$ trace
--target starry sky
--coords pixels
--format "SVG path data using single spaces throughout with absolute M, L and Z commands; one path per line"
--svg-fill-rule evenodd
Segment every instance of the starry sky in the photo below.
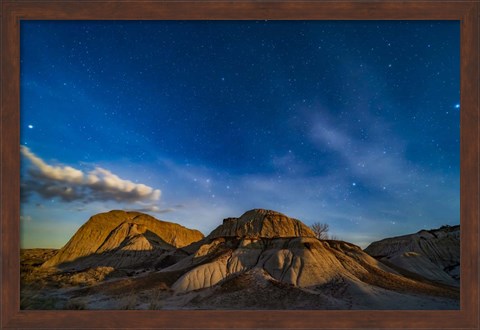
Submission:
M 364 247 L 374 240 L 459 222 L 459 21 L 69 21 L 21 21 L 21 247 L 61 247 L 91 215 L 113 209 L 137 210 L 202 231 L 206 235 L 226 217 L 238 216 L 252 208 L 273 209 L 301 220 L 308 225 L 318 221 L 329 223 L 331 234 Z

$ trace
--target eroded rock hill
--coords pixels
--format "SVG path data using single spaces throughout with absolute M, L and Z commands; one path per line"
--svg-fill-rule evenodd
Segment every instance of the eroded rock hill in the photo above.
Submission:
M 151 216 L 138 212 L 130 212 L 115 210 L 105 213 L 101 213 L 91 217 L 74 235 L 66 245 L 41 266 L 45 268 L 51 267 L 79 269 L 96 266 L 108 266 L 116 268 L 129 266 L 143 263 L 153 258 L 157 258 L 162 254 L 190 244 L 203 238 L 203 234 L 196 230 L 189 229 L 174 223 L 158 220 Z
M 452 285 L 459 285 L 460 267 L 460 225 L 454 226 L 444 226 L 438 229 L 428 230 L 422 230 L 416 233 L 397 237 L 388 238 L 371 243 L 364 251 L 370 255 L 393 267 L 399 267 L 399 271 L 403 270 L 420 275 L 425 278 L 442 283 Z
M 299 237 L 316 237 L 311 229 L 300 221 L 296 219 L 288 217 L 276 211 L 260 209 L 253 209 L 245 213 L 239 218 L 228 218 L 223 220 L 223 224 L 216 228 L 208 237 L 211 239 L 221 237 L 242 237 L 265 238 L 277 238 L 282 237 L 286 238 Z
M 446 293 L 429 284 L 423 283 L 404 277 L 362 251 L 358 246 L 340 241 L 326 241 L 318 240 L 310 229 L 298 220 L 290 218 L 278 212 L 258 209 L 246 212 L 239 218 L 224 219 L 223 224 L 202 240 L 182 249 L 191 255 L 160 271 L 169 274 L 180 274 L 171 287 L 177 292 L 187 292 L 212 287 L 218 285 L 225 286 L 227 282 L 254 270 L 259 274 L 266 274 L 277 282 L 301 288 L 313 288 L 341 281 L 351 283 L 366 290 L 372 287 L 378 287 L 401 292 L 409 292 L 435 294 L 441 295 Z

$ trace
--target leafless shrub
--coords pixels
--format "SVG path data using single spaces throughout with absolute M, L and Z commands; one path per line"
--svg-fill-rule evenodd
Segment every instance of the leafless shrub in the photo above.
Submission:
M 329 225 L 325 223 L 316 222 L 311 225 L 311 228 L 315 235 L 318 239 L 323 240 L 329 239 L 328 233 L 329 229 Z

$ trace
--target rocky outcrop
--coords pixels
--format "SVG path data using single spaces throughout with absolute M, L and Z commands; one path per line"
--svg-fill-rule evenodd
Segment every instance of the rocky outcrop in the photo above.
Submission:
M 394 288 L 403 291 L 425 292 L 429 291 L 435 292 L 436 288 L 404 277 L 362 251 L 358 246 L 340 241 L 323 241 L 315 238 L 313 232 L 301 222 L 274 211 L 260 210 L 253 210 L 247 212 L 239 218 L 227 219 L 205 239 L 185 249 L 190 250 L 195 247 L 191 255 L 171 266 L 161 270 L 161 272 L 182 274 L 171 287 L 178 292 L 185 292 L 207 288 L 227 282 L 247 272 L 256 271 L 266 274 L 277 282 L 301 288 L 313 288 L 337 281 L 341 279 L 360 283 L 366 286 L 376 286 L 389 289 Z
M 254 209 L 245 213 L 239 218 L 228 218 L 224 220 L 222 224 L 209 235 L 209 238 L 226 237 L 242 237 L 265 238 L 294 237 L 315 237 L 313 231 L 299 220 L 288 217 L 278 212 L 270 210 L 258 209 Z
M 455 226 L 444 226 L 438 229 L 430 230 L 422 230 L 416 233 L 397 237 L 387 238 L 370 244 L 364 251 L 370 255 L 393 267 L 398 267 L 399 271 L 404 270 L 421 276 L 427 279 L 450 285 L 459 285 L 460 267 L 460 225 Z
M 41 267 L 52 267 L 80 269 L 95 266 L 125 267 L 141 263 L 153 258 L 158 258 L 161 254 L 190 244 L 203 238 L 203 236 L 199 231 L 186 228 L 177 224 L 158 220 L 148 215 L 137 212 L 115 211 L 94 215 L 81 227 L 64 247 L 58 251 L 56 255 L 44 263 Z

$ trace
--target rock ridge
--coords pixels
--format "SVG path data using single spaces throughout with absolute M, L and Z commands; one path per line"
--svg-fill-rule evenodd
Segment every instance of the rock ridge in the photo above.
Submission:
M 417 274 L 431 280 L 450 285 L 459 285 L 460 267 L 460 225 L 453 226 L 443 226 L 437 229 L 425 230 L 421 230 L 416 233 L 383 239 L 372 243 L 365 249 L 365 252 L 381 261 Z

